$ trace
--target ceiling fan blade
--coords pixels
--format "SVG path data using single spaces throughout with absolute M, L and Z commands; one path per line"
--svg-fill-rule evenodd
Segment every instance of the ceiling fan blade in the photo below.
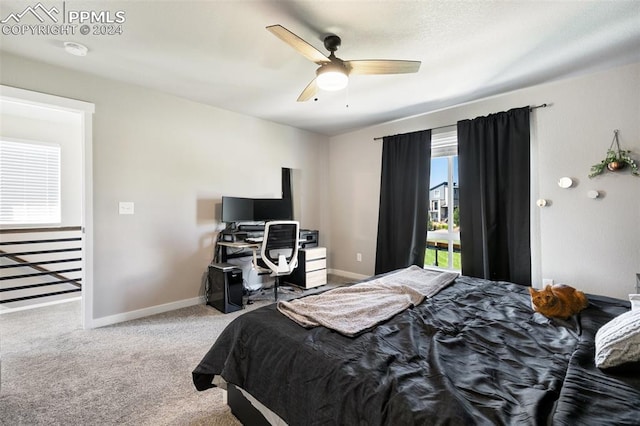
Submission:
M 297 100 L 298 102 L 302 102 L 306 101 L 310 99 L 317 93 L 318 89 L 315 77 L 306 87 L 302 92 L 298 98 Z
M 394 60 L 353 60 L 351 61 L 345 61 L 345 65 L 350 69 L 350 74 L 391 74 L 414 73 L 420 69 L 421 61 Z
M 280 25 L 274 25 L 266 27 L 266 29 L 286 43 L 288 44 L 308 59 L 318 64 L 326 63 L 330 61 L 325 55 L 305 41 L 290 31 Z

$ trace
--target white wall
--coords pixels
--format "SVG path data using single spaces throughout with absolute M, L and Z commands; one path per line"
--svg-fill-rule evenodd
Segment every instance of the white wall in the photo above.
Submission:
M 81 115 L 65 111 L 56 111 L 34 106 L 19 105 L 13 102 L 0 101 L 0 137 L 21 141 L 41 142 L 54 143 L 60 145 L 61 153 L 61 223 L 55 226 L 81 226 L 82 152 Z M 16 226 L 2 226 L 11 228 Z
M 299 211 L 295 213 L 303 227 L 320 230 L 321 239 L 328 233 L 327 180 L 328 139 L 323 136 L 185 100 L 158 92 L 31 61 L 3 53 L 0 62 L 0 84 L 91 102 L 95 104 L 93 127 L 94 267 L 94 320 L 192 298 L 203 294 L 202 278 L 213 253 L 213 241 L 220 218 L 219 203 L 222 195 L 257 197 L 280 196 L 281 167 L 293 168 L 300 178 Z M 135 202 L 135 215 L 118 215 L 118 201 Z
M 551 107 L 538 109 L 532 113 L 532 150 L 534 165 L 532 172 L 532 205 L 538 197 L 550 200 L 552 205 L 543 209 L 532 207 L 534 228 L 533 237 L 533 278 L 538 282 L 544 277 L 575 286 L 590 293 L 625 298 L 635 290 L 635 274 L 640 271 L 640 177 L 632 177 L 628 171 L 615 175 L 610 173 L 591 179 L 587 178 L 591 166 L 602 159 L 612 139 L 614 129 L 619 129 L 622 148 L 633 150 L 635 160 L 640 161 L 640 63 L 594 74 L 538 86 L 435 112 L 364 129 L 331 138 L 329 152 L 331 209 L 330 261 L 333 269 L 369 276 L 374 273 L 382 143 L 373 141 L 374 137 L 403 133 L 453 124 L 458 121 L 523 106 L 550 103 Z M 563 176 L 570 176 L 578 183 L 569 189 L 560 189 L 556 182 Z M 599 190 L 603 196 L 595 201 L 585 195 L 589 189 Z M 356 262 L 356 252 L 363 252 L 363 262 Z

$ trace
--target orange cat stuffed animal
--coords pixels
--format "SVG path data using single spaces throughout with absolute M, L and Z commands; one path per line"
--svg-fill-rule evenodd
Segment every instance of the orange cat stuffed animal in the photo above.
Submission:
M 570 286 L 564 285 L 548 285 L 542 290 L 536 290 L 530 287 L 529 290 L 531 297 L 532 309 L 548 317 L 565 319 L 576 314 L 588 306 L 588 300 L 584 293 Z

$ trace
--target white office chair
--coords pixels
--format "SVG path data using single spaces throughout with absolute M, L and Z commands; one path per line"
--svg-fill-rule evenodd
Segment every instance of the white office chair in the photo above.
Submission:
M 277 302 L 280 276 L 291 274 L 297 266 L 298 262 L 299 226 L 299 222 L 295 221 L 272 221 L 265 224 L 264 235 L 260 253 L 262 261 L 268 269 L 259 264 L 254 252 L 254 267 L 259 271 L 270 272 L 275 277 L 274 292 L 275 299 Z

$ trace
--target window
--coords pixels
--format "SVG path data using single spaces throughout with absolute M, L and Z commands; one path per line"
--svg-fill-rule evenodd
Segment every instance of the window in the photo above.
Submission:
M 15 225 L 56 224 L 61 222 L 60 183 L 60 156 L 61 150 L 59 145 L 42 143 L 0 140 L 0 225 Z
M 434 266 L 454 270 L 461 270 L 461 253 L 458 208 L 459 197 L 458 182 L 457 130 L 444 131 L 432 134 L 431 163 L 431 173 L 430 180 L 431 184 L 429 205 L 430 209 L 428 219 L 427 246 L 425 256 L 425 266 Z

